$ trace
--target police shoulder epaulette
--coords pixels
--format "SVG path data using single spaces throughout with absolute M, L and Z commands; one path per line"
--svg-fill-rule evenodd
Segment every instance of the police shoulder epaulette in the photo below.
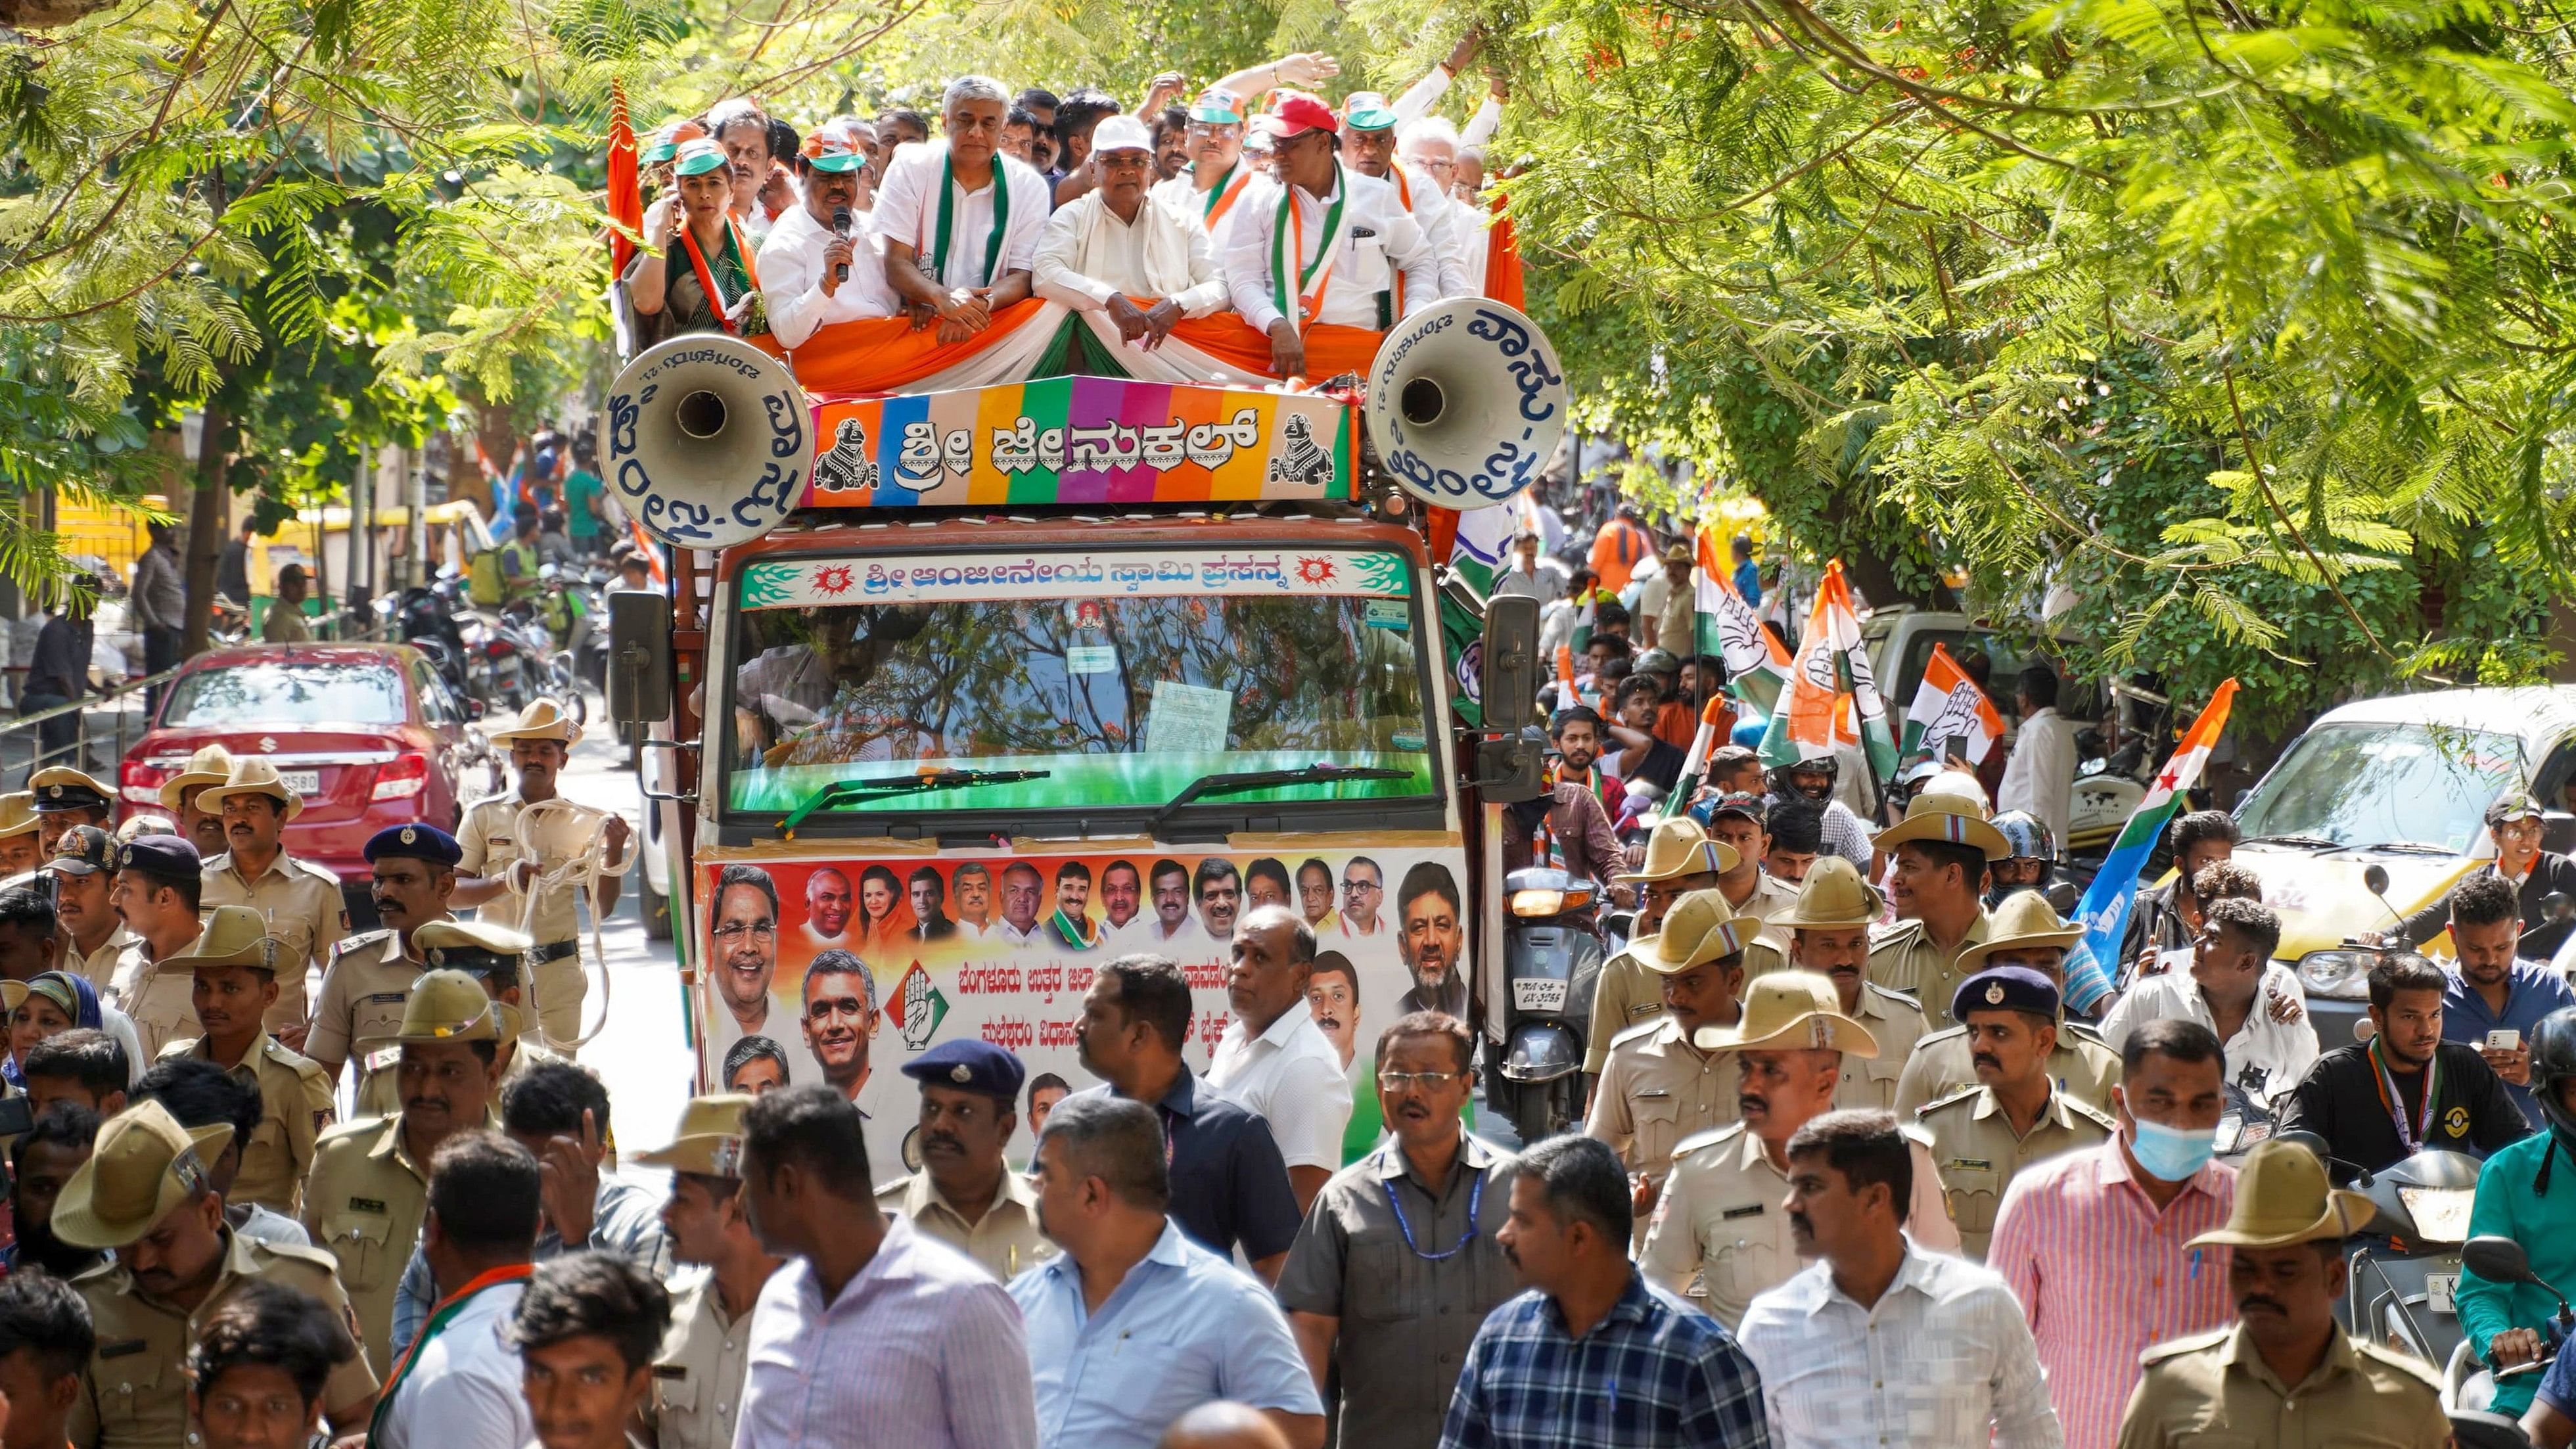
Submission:
M 1919 1120 L 1929 1114 L 1959 1103 L 1973 1101 L 1983 1089 L 1980 1085 L 1971 1084 L 1929 1102 L 1917 1109 L 1916 1116 Z
M 1967 1028 L 1963 1025 L 1955 1025 L 1935 1031 L 1931 1031 L 1917 1039 L 1912 1051 L 1919 1053 L 1929 1046 L 1939 1043 L 1944 1043 L 1954 1038 L 1964 1038 Z M 1921 1009 L 1918 1003 L 1917 1010 Z
M 1923 1016 L 1921 1006 L 1911 995 L 1870 982 L 1864 981 L 1864 995 L 1876 998 L 1886 1005 L 1900 1006 L 1919 1017 Z
M 327 1250 L 316 1247 L 283 1243 L 268 1239 L 247 1238 L 255 1253 L 263 1253 L 270 1257 L 295 1262 L 327 1272 L 336 1272 L 337 1260 Z
M 2082 1098 L 2067 1092 L 2059 1092 L 2059 1097 L 2073 1114 L 2093 1122 L 2107 1131 L 2115 1132 L 2119 1129 L 2116 1117 Z
M 1669 1018 L 1659 1015 L 1624 1029 L 1614 1035 L 1611 1045 L 1615 1048 L 1623 1043 L 1649 1036 L 1661 1029 Z
M 2438 1395 L 2441 1389 L 2441 1379 L 2435 1368 L 2407 1354 L 2396 1351 L 2354 1335 L 2350 1340 L 2357 1353 L 2381 1365 L 2400 1369 Z
M 322 1132 L 317 1139 L 317 1152 L 323 1147 L 354 1137 L 372 1136 L 381 1128 L 399 1119 L 391 1116 L 363 1116 L 333 1125 Z
M 1870 928 L 1870 944 L 1873 951 L 1899 943 L 1911 935 L 1920 934 L 1923 928 L 1920 919 L 1905 919 L 1881 925 L 1875 925 Z
M 1745 1129 L 1745 1124 L 1737 1122 L 1698 1133 L 1684 1139 L 1673 1148 L 1673 1157 L 1677 1160 L 1684 1155 L 1714 1145 L 1729 1141 L 1740 1135 Z
M 2150 1366 L 2182 1356 L 2202 1351 L 2222 1344 L 2234 1334 L 2235 1328 L 2231 1325 L 2171 1340 L 2149 1347 L 2142 1352 L 2140 1360 L 2142 1366 Z M 2353 1338 L 2355 1346 L 2360 1347 L 2364 1340 Z
M 342 956 L 352 951 L 380 943 L 396 934 L 391 927 L 368 931 L 345 937 L 334 945 L 331 958 L 335 962 Z

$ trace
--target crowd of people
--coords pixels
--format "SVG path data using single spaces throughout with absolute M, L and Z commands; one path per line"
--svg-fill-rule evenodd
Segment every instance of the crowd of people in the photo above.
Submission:
M 984 332 L 999 311 L 1033 296 L 1106 317 L 1126 343 L 1154 349 L 1181 320 L 1231 312 L 1270 341 L 1274 373 L 1304 373 L 1303 329 L 1316 323 L 1382 330 L 1440 300 L 1484 293 L 1490 212 L 1483 149 L 1499 123 L 1504 90 L 1498 78 L 1463 129 L 1433 112 L 1480 46 L 1472 31 L 1445 62 L 1397 96 L 1355 91 L 1337 109 L 1309 89 L 1339 73 L 1329 56 L 1297 53 L 1220 78 L 1188 95 L 1179 74 L 1157 76 L 1132 106 L 1093 87 L 1062 96 L 970 74 L 946 85 L 936 118 L 905 108 L 826 118 L 804 133 L 751 98 L 732 98 L 661 129 L 640 157 L 648 192 L 639 246 L 622 276 L 642 342 L 689 331 L 766 332 L 793 349 L 834 323 L 902 316 L 950 343 Z

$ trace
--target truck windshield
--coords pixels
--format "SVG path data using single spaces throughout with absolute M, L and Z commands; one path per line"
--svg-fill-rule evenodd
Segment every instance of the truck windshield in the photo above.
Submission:
M 2238 823 L 2246 839 L 2281 837 L 2332 841 L 2347 848 L 2411 841 L 2465 853 L 2482 833 L 2484 808 L 2519 775 L 2519 750 L 2512 736 L 2416 723 L 2359 722 L 2323 725 L 2308 732 L 2238 808 Z
M 1257 549 L 1095 553 L 760 561 L 741 575 L 734 642 L 728 808 L 790 811 L 836 781 L 897 779 L 931 770 L 1045 772 L 1037 778 L 834 799 L 831 815 L 960 809 L 1149 808 L 1166 803 L 1203 775 L 1329 764 L 1402 769 L 1404 778 L 1318 781 L 1226 795 L 1227 802 L 1433 796 L 1436 766 L 1424 710 L 1426 626 L 1416 617 L 1411 562 L 1388 550 Z

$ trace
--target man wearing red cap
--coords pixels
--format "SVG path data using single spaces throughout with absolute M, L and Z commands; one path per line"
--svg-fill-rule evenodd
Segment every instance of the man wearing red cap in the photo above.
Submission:
M 1282 377 L 1305 374 L 1304 330 L 1317 323 L 1381 330 L 1378 294 L 1396 287 L 1395 274 L 1402 276 L 1402 317 L 1430 306 L 1440 295 L 1436 252 L 1391 185 L 1344 166 L 1339 155 L 1339 121 L 1328 104 L 1311 94 L 1290 91 L 1259 124 L 1274 143 L 1273 177 L 1253 183 L 1228 236 L 1225 270 L 1236 309 L 1250 326 L 1272 338 L 1273 372 Z

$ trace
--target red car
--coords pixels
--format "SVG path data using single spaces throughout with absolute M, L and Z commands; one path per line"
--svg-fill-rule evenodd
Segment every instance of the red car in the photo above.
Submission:
M 453 831 L 466 801 L 497 791 L 504 782 L 488 740 L 468 723 L 484 714 L 481 702 L 456 698 L 423 654 L 403 644 L 302 644 L 221 648 L 197 656 L 167 685 L 154 725 L 130 748 L 121 768 L 122 815 L 166 813 L 159 798 L 161 783 L 182 771 L 194 750 L 220 742 L 236 757 L 262 755 L 304 799 L 304 810 L 284 828 L 288 852 L 341 874 L 344 882 L 364 882 L 371 875 L 361 849 L 384 826 L 426 821 Z

